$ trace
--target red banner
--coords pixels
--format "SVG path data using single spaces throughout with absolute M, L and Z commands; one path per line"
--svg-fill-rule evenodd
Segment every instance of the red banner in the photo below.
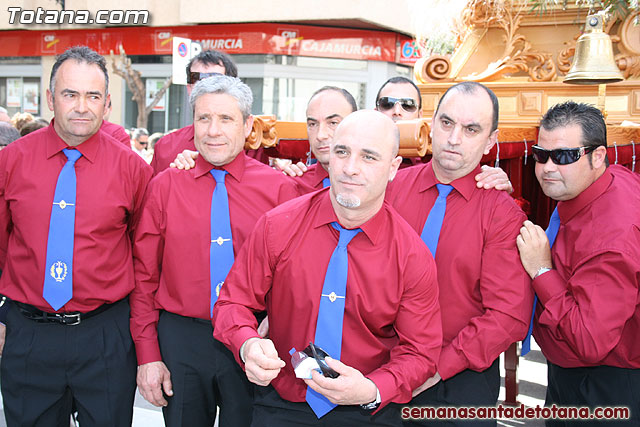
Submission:
M 74 45 L 86 45 L 104 55 L 112 50 L 117 53 L 122 45 L 129 55 L 170 55 L 172 51 L 172 36 L 184 37 L 200 42 L 204 49 L 215 49 L 231 54 L 274 54 L 382 61 L 407 63 L 411 61 L 404 57 L 408 50 L 400 51 L 402 45 L 411 42 L 410 38 L 393 32 L 323 27 L 280 23 L 262 23 L 258 24 L 232 24 L 162 27 L 113 27 L 98 29 L 38 31 L 0 31 L 0 57 L 40 56 L 57 55 Z

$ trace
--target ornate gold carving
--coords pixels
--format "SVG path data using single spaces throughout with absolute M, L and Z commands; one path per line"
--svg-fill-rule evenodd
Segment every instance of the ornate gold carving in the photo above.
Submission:
M 254 120 L 251 132 L 247 138 L 245 144 L 245 149 L 256 149 L 260 147 L 273 147 L 276 143 L 276 131 L 275 127 L 276 121 L 276 116 L 254 116 Z
M 557 59 L 558 64 L 557 67 L 562 73 L 566 74 L 570 69 L 572 63 L 572 59 L 575 54 L 575 50 L 577 42 L 577 40 L 581 34 L 579 33 L 574 36 L 573 40 L 569 42 L 564 43 L 568 46 L 559 52 Z
M 437 81 L 444 81 L 448 80 L 448 77 L 451 70 L 451 63 L 448 57 L 441 55 L 433 55 L 429 57 L 419 59 L 414 66 L 414 74 L 419 83 L 427 83 Z
M 615 56 L 616 64 L 622 73 L 625 79 L 632 77 L 640 77 L 640 55 L 631 55 L 619 54 Z
M 495 1 L 475 1 L 470 4 L 468 14 L 464 16 L 467 22 L 473 25 L 483 24 L 488 26 L 494 21 L 505 33 L 505 49 L 500 59 L 488 65 L 487 69 L 480 73 L 474 73 L 461 79 L 463 80 L 484 81 L 496 80 L 505 74 L 514 73 L 521 71 L 529 74 L 531 81 L 552 81 L 556 76 L 556 67 L 549 53 L 536 51 L 522 34 L 517 34 L 523 16 L 519 14 L 514 15 L 509 9 L 503 8 L 500 13 L 496 13 L 497 7 Z

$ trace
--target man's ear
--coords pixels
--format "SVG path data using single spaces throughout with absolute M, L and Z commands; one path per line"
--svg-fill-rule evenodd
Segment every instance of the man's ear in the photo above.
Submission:
M 244 124 L 244 129 L 245 139 L 248 138 L 251 133 L 253 127 L 254 117 L 253 115 L 250 115 L 246 120 Z
M 606 147 L 602 146 L 598 146 L 591 154 L 591 162 L 594 169 L 598 169 L 605 165 L 607 156 L 607 151 Z
M 46 95 L 48 107 L 51 110 L 49 111 L 54 111 L 53 102 L 53 95 L 49 89 L 46 90 Z
M 492 147 L 497 143 L 498 139 L 498 134 L 499 130 L 497 129 L 491 133 L 487 141 L 484 152 L 485 155 L 489 153 Z
M 391 164 L 389 177 L 388 181 L 390 182 L 394 179 L 396 175 L 403 158 L 401 156 L 397 156 L 392 160 Z

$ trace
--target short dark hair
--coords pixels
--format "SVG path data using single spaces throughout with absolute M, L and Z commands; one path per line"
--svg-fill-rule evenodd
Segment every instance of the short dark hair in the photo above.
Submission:
M 422 110 L 422 100 L 420 90 L 416 84 L 411 80 L 405 77 L 400 76 L 396 76 L 389 79 L 381 86 L 376 96 L 376 104 L 380 97 L 380 95 L 385 86 L 389 84 L 409 84 L 413 86 L 417 93 L 418 110 Z
M 309 100 L 309 102 L 319 94 L 326 91 L 334 91 L 340 93 L 351 106 L 352 108 L 352 112 L 358 111 L 358 107 L 354 97 L 353 98 L 352 94 L 345 89 L 334 86 L 324 86 L 313 93 Z
M 481 83 L 469 81 L 470 82 L 461 82 L 449 87 L 442 97 L 439 100 L 435 113 L 436 116 L 441 104 L 451 90 L 458 90 L 463 93 L 470 94 L 474 93 L 478 90 L 484 90 L 489 96 L 491 100 L 493 109 L 492 125 L 491 132 L 494 132 L 498 128 L 499 112 L 499 106 L 498 99 L 493 91 Z
M 237 77 L 238 73 L 237 67 L 229 55 L 225 53 L 215 50 L 207 50 L 201 52 L 196 56 L 191 59 L 187 65 L 186 69 L 187 77 L 190 74 L 192 65 L 196 62 L 199 62 L 205 65 L 218 65 L 224 67 L 226 76 Z
M 16 128 L 9 124 L 4 122 L 0 124 L 0 147 L 3 147 L 20 138 L 20 134 Z
M 591 146 L 596 147 L 603 146 L 607 149 L 607 133 L 605 120 L 600 110 L 591 105 L 583 103 L 577 103 L 573 101 L 566 101 L 566 102 L 554 105 L 545 113 L 540 122 L 540 126 L 548 131 L 573 125 L 580 126 L 582 133 L 582 138 L 581 145 L 589 147 Z M 591 164 L 591 151 L 588 156 L 589 162 Z M 605 161 L 606 166 L 609 166 L 608 157 Z
M 55 80 L 57 72 L 61 65 L 67 60 L 71 59 L 81 63 L 94 64 L 98 66 L 103 73 L 105 78 L 105 100 L 108 93 L 109 79 L 106 65 L 106 61 L 104 57 L 86 46 L 75 46 L 68 49 L 63 53 L 57 56 L 51 71 L 49 88 L 53 98 L 55 95 Z

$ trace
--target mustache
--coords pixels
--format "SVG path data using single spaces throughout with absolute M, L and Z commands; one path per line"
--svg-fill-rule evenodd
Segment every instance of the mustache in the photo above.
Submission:
M 347 184 L 360 185 L 364 185 L 364 182 L 363 182 L 356 180 L 353 179 L 345 175 L 342 175 L 338 177 L 337 181 L 340 183 Z

